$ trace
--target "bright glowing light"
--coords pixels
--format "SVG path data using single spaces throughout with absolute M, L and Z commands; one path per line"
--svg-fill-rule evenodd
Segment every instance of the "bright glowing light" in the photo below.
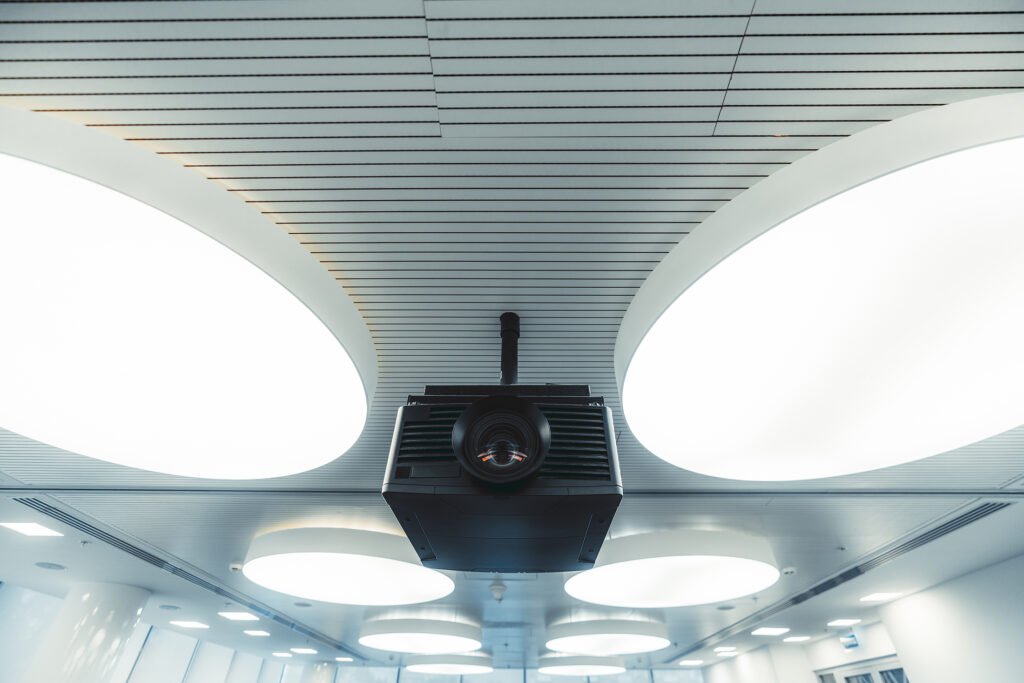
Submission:
M 294 655 L 288 652 L 274 652 L 271 654 L 275 657 L 284 658 L 290 658 Z
M 859 599 L 862 602 L 883 602 L 892 600 L 902 596 L 902 593 L 882 592 L 878 593 L 873 593 Z
M 300 647 L 298 648 L 290 648 L 290 652 L 297 654 L 317 654 L 318 652 L 317 650 L 309 648 L 304 648 Z
M 0 523 L 0 525 L 18 533 L 28 536 L 59 537 L 64 535 L 59 532 L 39 524 L 30 522 L 26 523 L 21 523 L 11 522 L 9 523 Z
M 714 648 L 714 652 L 718 653 L 721 652 L 735 651 L 737 648 L 734 646 L 720 646 Z
M 208 629 L 209 625 L 201 622 L 195 621 L 170 621 L 169 623 L 174 626 L 182 628 L 193 629 Z
M 204 211 L 209 223 L 223 223 L 225 202 L 233 221 L 253 233 L 281 230 L 235 197 L 212 185 L 202 196 L 173 196 L 197 181 L 189 170 L 155 157 L 134 165 L 141 151 L 117 139 L 49 117 L 27 119 L 2 110 L 0 124 L 6 132 L 0 150 L 28 148 L 14 139 L 37 139 L 47 164 L 97 168 L 95 181 L 0 151 L 0 185 L 3 189 L 3 220 L 0 224 L 0 288 L 5 331 L 0 340 L 0 427 L 51 446 L 122 465 L 183 476 L 231 479 L 251 479 L 289 475 L 322 466 L 346 452 L 360 434 L 368 407 L 362 380 L 345 349 L 317 315 L 278 281 L 225 245 L 158 208 L 160 188 L 197 218 Z M 138 186 L 148 180 L 146 203 L 102 184 Z M 52 126 L 69 149 L 63 155 L 46 133 Z M 33 136 L 15 125 L 24 119 L 40 125 Z M 161 172 L 150 178 L 144 171 L 152 165 Z M 309 269 L 321 268 L 313 259 L 307 259 Z
M 679 666 L 685 666 L 694 667 L 703 665 L 704 661 L 702 660 L 683 660 L 678 663 Z
M 760 636 L 778 636 L 789 632 L 792 629 L 779 627 L 761 627 L 751 632 L 751 635 Z
M 542 674 L 573 676 L 596 676 L 623 673 L 625 669 L 624 661 L 619 657 L 608 657 L 575 655 L 561 656 L 542 656 L 539 661 L 538 672 Z
M 412 672 L 441 675 L 466 675 L 490 673 L 493 671 L 492 660 L 490 656 L 479 654 L 472 654 L 468 655 L 415 655 L 406 658 L 406 669 Z
M 714 603 L 755 593 L 774 584 L 780 578 L 770 547 L 763 539 L 729 532 L 689 531 L 660 532 L 610 539 L 604 543 L 593 569 L 584 571 L 568 579 L 565 585 L 566 592 L 577 599 L 604 605 L 639 608 L 659 608 Z
M 271 636 L 269 632 L 262 630 L 244 630 L 243 633 L 250 636 L 257 637 L 264 637 Z
M 720 657 L 734 657 L 738 655 L 738 652 L 734 651 L 724 651 L 718 653 L 719 658 Z
M 359 642 L 363 646 L 383 650 L 412 654 L 453 654 L 464 653 L 479 649 L 481 645 L 481 632 L 479 627 L 457 622 L 423 619 L 387 619 L 366 622 L 363 626 Z
M 337 657 L 336 656 L 335 661 L 340 662 L 350 662 L 354 661 L 352 657 Z
M 827 626 L 834 627 L 845 627 L 855 625 L 863 621 L 860 619 L 839 619 L 828 622 Z
M 923 137 L 914 132 L 937 131 L 948 117 L 967 116 L 971 102 L 947 111 L 916 114 L 860 133 L 800 160 L 764 184 L 758 184 L 701 225 L 648 279 L 664 290 L 676 282 L 685 289 L 665 310 L 641 289 L 634 301 L 637 327 L 663 310 L 635 349 L 623 376 L 623 408 L 631 430 L 650 451 L 678 467 L 712 476 L 748 480 L 797 480 L 850 474 L 910 462 L 982 440 L 1024 424 L 1024 267 L 1024 236 L 1019 217 L 1024 214 L 1024 137 L 983 144 L 985 134 L 946 128 Z M 1024 135 L 1019 99 L 1009 99 L 997 117 L 992 97 L 977 101 L 987 114 L 959 128 L 994 129 L 993 138 Z M 628 347 L 616 359 L 628 360 Z
M 810 640 L 810 636 L 789 636 L 791 637 L 784 638 L 782 642 L 788 642 L 792 643 L 803 642 Z
M 260 617 L 247 612 L 218 612 L 219 616 L 232 621 L 258 621 Z
M 548 638 L 546 646 L 550 650 L 575 654 L 596 655 L 617 655 L 650 652 L 667 647 L 670 643 L 665 626 L 661 623 L 620 620 L 595 620 L 589 621 L 564 623 L 550 626 L 547 631 Z
M 406 537 L 361 530 L 326 528 L 276 530 L 253 539 L 243 570 L 244 575 L 253 582 L 275 591 L 322 602 L 363 605 L 399 605 L 431 601 L 448 595 L 454 588 L 454 582 L 443 573 L 423 567 Z

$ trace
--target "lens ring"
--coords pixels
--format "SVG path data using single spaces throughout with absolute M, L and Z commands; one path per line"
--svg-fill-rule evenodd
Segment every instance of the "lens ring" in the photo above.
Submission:
M 476 478 L 492 483 L 511 483 L 523 481 L 539 469 L 547 452 L 550 441 L 550 427 L 545 417 L 535 405 L 517 397 L 489 397 L 477 401 L 470 405 L 457 420 L 452 432 L 453 448 L 462 466 Z

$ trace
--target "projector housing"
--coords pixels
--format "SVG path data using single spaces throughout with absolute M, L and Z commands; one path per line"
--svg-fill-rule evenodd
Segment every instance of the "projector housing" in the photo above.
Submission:
M 560 572 L 592 568 L 622 494 L 611 412 L 600 397 L 592 397 L 587 385 L 498 385 L 494 386 L 427 386 L 422 396 L 410 396 L 407 404 L 399 410 L 382 492 L 425 566 L 438 569 L 491 572 Z M 495 454 L 502 464 L 487 464 Z

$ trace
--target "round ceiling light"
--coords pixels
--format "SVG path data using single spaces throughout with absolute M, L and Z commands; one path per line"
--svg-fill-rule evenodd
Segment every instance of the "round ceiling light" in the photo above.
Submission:
M 466 655 L 413 655 L 406 658 L 406 669 L 413 672 L 440 675 L 465 675 L 489 673 L 493 672 L 492 658 L 488 655 L 480 654 L 470 654 Z
M 542 674 L 572 676 L 595 676 L 617 674 L 625 672 L 625 665 L 622 658 L 612 656 L 554 655 L 541 657 L 539 661 L 538 672 Z
M 546 647 L 551 650 L 561 652 L 590 655 L 619 655 L 651 652 L 667 647 L 670 643 L 664 624 L 653 622 L 610 619 L 563 623 L 548 627 Z
M 0 227 L 0 291 L 13 295 L 2 298 L 6 332 L 0 338 L 0 426 L 28 438 L 89 457 L 156 472 L 208 478 L 249 479 L 287 475 L 320 467 L 346 452 L 362 431 L 377 372 L 371 339 L 355 306 L 330 274 L 299 243 L 246 202 L 169 159 L 95 130 L 42 114 L 0 106 L 0 176 L 5 217 Z
M 321 602 L 361 605 L 401 605 L 431 601 L 448 595 L 454 588 L 454 581 L 442 573 L 423 566 L 405 537 L 369 531 L 334 528 L 301 528 L 270 532 L 256 537 L 251 544 L 242 571 L 249 580 L 271 590 Z
M 850 474 L 926 458 L 993 436 L 1024 424 L 1024 267 L 1023 212 L 1024 94 L 1009 94 L 938 107 L 857 133 L 782 169 L 725 205 L 675 248 L 652 273 L 631 303 L 616 342 L 616 369 L 629 428 L 649 450 L 674 465 L 708 475 L 744 480 L 796 480 Z
M 649 533 L 606 540 L 593 567 L 566 580 L 565 589 L 568 594 L 583 601 L 610 606 L 637 608 L 663 608 L 714 603 L 756 593 L 774 584 L 780 576 L 770 547 L 764 539 L 730 532 L 689 530 Z
M 464 653 L 479 649 L 482 645 L 480 628 L 464 623 L 427 619 L 386 619 L 364 622 L 359 641 L 361 645 L 376 649 L 411 654 L 449 654 Z

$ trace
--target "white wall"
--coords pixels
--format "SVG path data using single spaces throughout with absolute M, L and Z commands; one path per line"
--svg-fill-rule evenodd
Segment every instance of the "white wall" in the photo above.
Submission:
M 810 660 L 804 647 L 796 644 L 779 644 L 768 647 L 774 669 L 775 676 L 779 683 L 818 683 L 818 679 L 814 674 Z
M 34 652 L 39 641 L 47 631 L 61 606 L 60 599 L 22 588 L 5 582 L 0 587 L 0 681 L 15 681 L 19 680 L 31 654 Z
M 947 582 L 882 607 L 880 612 L 898 650 L 901 662 L 910 680 L 928 683 L 1006 683 L 1023 680 L 1024 674 L 1024 651 L 1021 641 L 1024 634 L 1024 555 L 1023 555 Z
M 776 676 L 771 656 L 767 646 L 732 658 L 726 658 L 703 670 L 706 683 L 791 683 L 787 681 L 779 681 Z

